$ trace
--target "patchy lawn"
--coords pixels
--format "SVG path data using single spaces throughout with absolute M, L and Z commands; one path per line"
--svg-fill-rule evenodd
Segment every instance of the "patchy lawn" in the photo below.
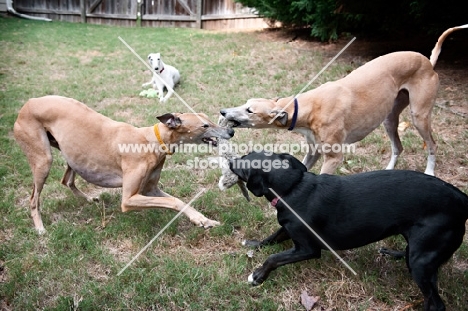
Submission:
M 280 31 L 237 33 L 212 32 L 189 29 L 127 28 L 54 22 L 47 23 L 0 17 L 0 232 L 0 310 L 305 310 L 299 299 L 303 291 L 320 298 L 314 310 L 420 310 L 422 296 L 407 272 L 405 263 L 377 255 L 380 246 L 404 248 L 403 238 L 395 237 L 359 249 L 343 252 L 342 256 L 359 274 L 353 277 L 330 253 L 324 252 L 322 258 L 278 268 L 262 286 L 253 288 L 247 284 L 247 276 L 271 254 L 291 245 L 276 245 L 251 253 L 240 245 L 240 240 L 265 237 L 278 227 L 273 210 L 269 208 L 264 199 L 255 198 L 248 204 L 236 187 L 222 193 L 217 186 L 220 170 L 189 170 L 186 163 L 195 156 L 205 158 L 214 154 L 175 154 L 167 159 L 160 184 L 165 191 L 187 202 L 202 188 L 208 190 L 193 205 L 208 217 L 220 221 L 223 225 L 209 230 L 194 227 L 186 218 L 180 216 L 121 276 L 116 275 L 176 214 L 171 210 L 156 210 L 123 214 L 120 210 L 120 189 L 100 189 L 78 178 L 77 185 L 83 191 L 100 197 L 100 203 L 90 203 L 72 196 L 71 192 L 59 183 L 66 166 L 58 151 L 54 151 L 54 163 L 42 196 L 42 215 L 47 233 L 41 237 L 35 233 L 28 206 L 32 179 L 26 159 L 13 139 L 12 129 L 18 110 L 29 98 L 53 94 L 73 97 L 109 117 L 138 126 L 150 126 L 156 122 L 156 116 L 169 112 L 188 112 L 187 108 L 174 96 L 164 106 L 154 99 L 139 97 L 142 83 L 149 81 L 151 73 L 118 39 L 119 35 L 144 59 L 149 52 L 161 52 L 165 62 L 178 68 L 182 76 L 181 84 L 174 89 L 197 111 L 204 112 L 215 122 L 221 108 L 241 105 L 249 98 L 287 96 L 299 91 L 351 38 L 344 38 L 334 44 L 324 44 L 304 39 L 303 35 Z M 433 116 L 433 129 L 438 146 L 436 174 L 468 193 L 467 122 L 468 88 L 467 34 L 461 32 L 445 43 L 436 68 L 440 75 L 441 86 Z M 419 50 L 428 56 L 436 39 L 383 42 L 358 38 L 351 46 L 310 88 L 339 78 L 374 57 L 394 50 Z M 468 304 L 466 293 L 468 286 L 468 243 L 465 237 L 465 242 L 440 272 L 440 291 L 448 310 L 464 310 Z M 383 128 L 379 128 L 358 144 L 356 154 L 348 154 L 338 174 L 350 174 L 384 168 L 390 158 L 390 145 Z M 405 150 L 396 166 L 400 169 L 425 170 L 426 155 L 421 138 L 410 125 L 401 135 Z M 304 140 L 300 135 L 272 130 L 237 129 L 233 142 L 290 143 Z M 409 113 L 404 110 L 401 121 L 410 122 Z M 319 171 L 320 162 L 312 170 Z

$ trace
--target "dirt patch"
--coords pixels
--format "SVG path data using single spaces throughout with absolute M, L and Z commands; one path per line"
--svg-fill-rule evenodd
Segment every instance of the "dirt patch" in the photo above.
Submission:
M 96 57 L 102 57 L 105 55 L 102 53 L 103 52 L 91 50 L 93 51 L 80 51 L 80 52 L 75 54 L 74 56 L 75 56 L 79 59 L 81 64 L 84 65 L 92 62 L 92 60 Z
M 104 242 L 104 246 L 108 249 L 109 253 L 114 256 L 115 259 L 120 262 L 129 262 L 135 253 L 136 248 L 131 239 L 125 239 L 121 241 L 108 241 Z

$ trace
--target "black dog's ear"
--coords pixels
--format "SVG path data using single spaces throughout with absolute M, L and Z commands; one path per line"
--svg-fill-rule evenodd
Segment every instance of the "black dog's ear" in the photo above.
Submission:
M 265 176 L 262 176 L 262 174 L 254 174 L 248 178 L 246 186 L 256 197 L 261 197 L 269 193 L 269 185 L 265 184 Z
M 288 119 L 288 114 L 286 111 L 274 109 L 275 110 L 271 110 L 269 115 L 271 118 L 275 118 L 275 121 L 278 121 L 282 126 L 286 126 Z
M 168 127 L 172 129 L 179 127 L 182 123 L 181 119 L 175 115 L 170 113 L 166 113 L 166 114 L 157 117 L 158 120 L 163 123 Z
M 245 164 L 243 161 L 245 155 L 240 158 L 237 158 L 229 159 L 229 167 L 231 171 L 239 177 L 242 181 L 247 182 L 247 181 L 249 177 L 249 170 L 245 168 Z
M 250 164 L 247 159 L 243 159 L 249 155 L 245 155 L 240 158 L 229 160 L 229 167 L 231 171 L 239 177 L 242 181 L 246 182 L 246 185 L 249 191 L 251 191 L 255 196 L 259 197 L 263 196 L 267 194 L 269 190 L 269 186 L 265 184 L 264 180 L 265 176 L 261 172 L 263 171 L 252 171 L 250 168 Z
M 267 182 L 269 187 L 273 188 L 281 196 L 282 196 L 288 193 L 301 182 L 307 169 L 300 161 L 293 156 L 289 154 L 284 153 L 282 154 L 274 154 L 275 160 L 280 162 L 282 166 L 268 174 Z
M 301 162 L 295 157 L 289 154 L 285 154 L 287 153 L 281 155 L 290 162 L 291 165 L 291 168 L 300 170 L 303 172 L 307 172 L 307 169 L 303 163 Z

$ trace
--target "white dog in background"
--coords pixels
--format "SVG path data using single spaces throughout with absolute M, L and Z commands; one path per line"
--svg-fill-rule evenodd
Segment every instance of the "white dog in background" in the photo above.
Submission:
M 166 64 L 162 61 L 160 53 L 152 53 L 148 55 L 148 60 L 150 65 L 154 71 L 153 76 L 151 81 L 142 85 L 143 89 L 151 84 L 155 90 L 157 90 L 160 101 L 162 103 L 166 102 L 172 95 L 174 86 L 180 81 L 180 74 L 178 70 L 174 67 Z M 166 86 L 167 92 L 165 97 L 163 91 Z

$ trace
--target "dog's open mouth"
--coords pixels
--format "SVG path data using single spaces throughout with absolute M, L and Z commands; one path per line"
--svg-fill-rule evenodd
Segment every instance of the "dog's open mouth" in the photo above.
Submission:
M 241 125 L 241 123 L 235 120 L 229 120 L 229 123 L 230 127 L 237 127 Z
M 216 147 L 218 145 L 218 141 L 217 137 L 208 137 L 206 138 L 202 138 L 202 141 L 207 144 L 210 144 Z

